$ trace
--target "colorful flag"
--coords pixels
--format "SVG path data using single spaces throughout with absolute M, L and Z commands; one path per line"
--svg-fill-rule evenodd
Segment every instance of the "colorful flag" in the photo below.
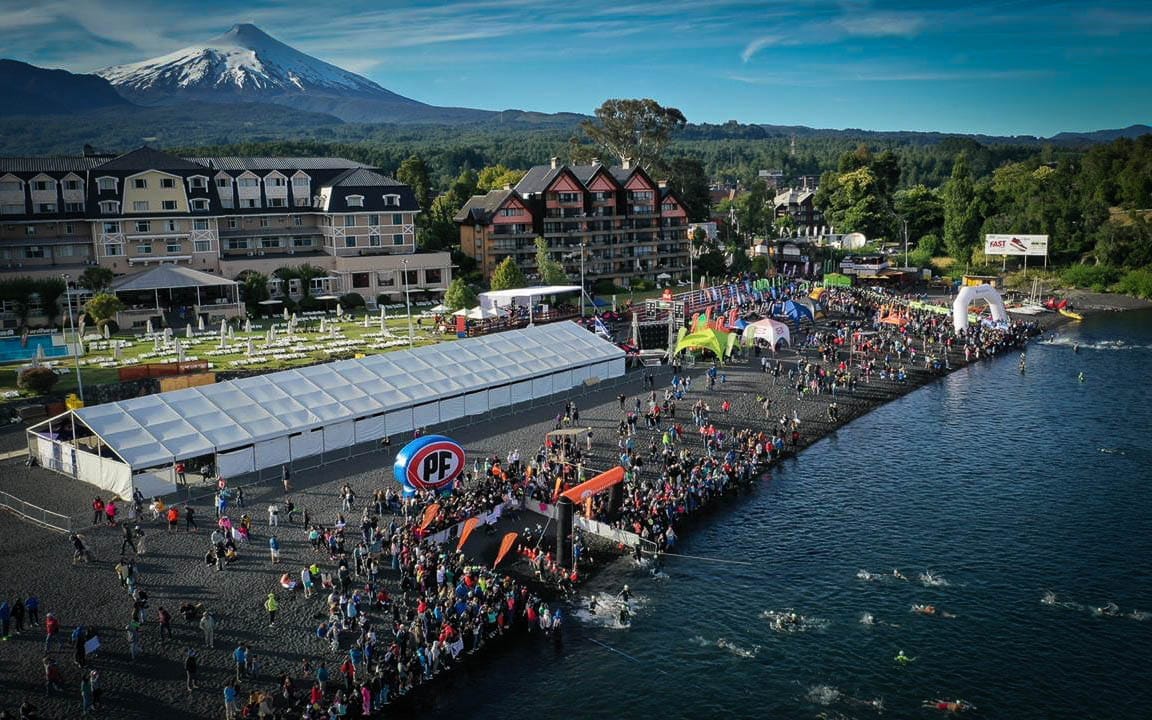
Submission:
M 480 524 L 480 517 L 472 517 L 465 521 L 458 543 L 457 551 L 463 550 L 462 549 L 473 530 Z
M 493 564 L 493 568 L 499 565 L 503 559 L 515 544 L 518 538 L 518 533 L 514 532 L 509 532 L 504 537 L 501 543 L 500 549 Z

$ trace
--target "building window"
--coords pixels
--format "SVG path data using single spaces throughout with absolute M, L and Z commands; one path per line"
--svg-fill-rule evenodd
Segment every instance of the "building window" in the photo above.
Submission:
M 64 223 L 64 235 L 70 235 L 74 233 L 74 227 L 73 223 Z
M 265 228 L 269 227 L 269 218 L 265 217 L 261 217 L 259 220 L 259 225 L 261 228 Z
M 206 188 L 206 178 L 198 176 L 190 178 L 190 188 L 198 190 L 202 190 Z
M 369 234 L 369 247 L 381 247 L 381 238 L 378 232 L 373 232 Z
M 203 219 L 198 218 L 193 220 L 193 229 L 200 231 L 206 231 L 210 229 L 209 220 Z
M 667 202 L 662 205 L 662 212 L 675 212 L 679 208 L 678 204 L 671 202 Z
M 116 201 L 101 201 L 99 204 L 101 213 L 106 214 L 118 214 L 120 203 Z
M 32 225 L 26 225 L 25 230 L 26 236 L 34 236 L 36 233 L 36 226 Z
M 49 181 L 38 181 L 40 180 L 31 182 L 33 192 L 45 192 L 51 190 Z
M 397 213 L 392 215 L 392 224 L 398 226 L 404 224 L 404 218 L 402 214 Z
M 286 199 L 282 197 L 270 197 L 268 203 L 270 207 L 286 207 Z
M 400 195 L 394 194 L 384 195 L 385 205 L 388 206 L 400 206 Z
M 139 233 L 145 233 L 150 232 L 150 221 L 135 221 L 135 231 Z
M 209 208 L 209 201 L 206 199 L 195 199 L 191 201 L 192 209 L 194 211 L 207 211 Z
M 379 226 L 379 214 L 372 214 L 368 216 L 368 226 Z
M 371 283 L 370 273 L 363 272 L 361 273 L 352 273 L 352 288 L 369 288 Z
M 165 220 L 164 225 L 165 231 L 171 233 L 177 232 L 177 222 L 174 220 Z
M 137 178 L 133 180 L 133 187 L 136 189 L 147 189 L 148 186 L 146 178 Z
M 404 234 L 393 234 L 393 245 L 401 245 L 405 244 L 404 239 Z
M 175 185 L 174 179 L 170 178 L 162 178 L 160 182 L 163 189 L 174 189 Z
M 42 214 L 48 213 L 52 213 L 56 212 L 56 203 L 37 203 L 36 206 L 36 212 Z
M 166 252 L 171 255 L 172 254 L 180 254 L 183 250 L 183 245 L 179 242 L 168 242 L 166 245 Z
M 364 207 L 364 197 L 361 195 L 350 195 L 346 197 L 346 202 L 347 206 L 352 207 Z
M 26 246 L 24 250 L 24 257 L 30 259 L 35 259 L 44 258 L 44 254 L 43 250 L 40 246 L 36 246 Z
M 78 254 L 76 246 L 67 245 L 59 246 L 55 249 L 54 254 L 57 257 L 72 257 Z M 84 254 L 82 251 L 80 254 Z
M 84 212 L 84 203 L 65 203 L 65 212 L 70 213 L 80 213 Z
M 425 269 L 425 284 L 431 286 L 439 285 L 442 281 L 442 273 L 441 269 Z
M 232 250 L 245 250 L 249 248 L 249 240 L 242 238 L 232 238 L 228 240 L 227 249 Z
M 419 270 L 407 270 L 403 272 L 404 281 L 407 286 L 411 287 L 419 284 L 418 279 Z
M 299 215 L 295 215 L 291 217 L 293 226 L 298 227 L 302 227 L 304 224 L 303 220 L 305 219 Z
M 194 242 L 194 252 L 199 253 L 206 253 L 211 252 L 211 242 L 208 240 L 198 240 Z
M 117 234 L 121 232 L 121 226 L 119 222 L 104 222 L 103 225 L 103 234 Z
M 561 192 L 557 193 L 559 202 L 564 203 L 572 203 L 579 202 L 580 198 L 579 193 Z
M 259 182 L 257 179 L 248 177 L 242 177 L 237 180 L 237 185 L 241 188 L 255 188 L 259 186 Z
M 273 187 L 286 187 L 287 183 L 285 178 L 276 176 L 265 180 L 266 185 L 270 185 Z
M 345 237 L 345 245 L 349 248 L 353 248 L 357 246 L 357 236 L 353 235 L 349 235 Z
M 22 182 L 18 181 L 0 181 L 0 192 L 22 192 L 23 188 Z
M 174 200 L 162 200 L 162 210 L 169 211 L 173 211 L 177 210 L 177 202 Z
M 109 191 L 115 191 L 117 188 L 117 181 L 115 178 L 107 177 L 98 178 L 98 190 L 102 192 Z
M 310 205 L 310 201 L 309 196 L 305 195 L 303 196 L 297 196 L 295 199 L 295 205 L 299 207 L 306 207 Z
M 81 190 L 81 182 L 77 180 L 64 180 L 64 190 Z
M 149 201 L 133 201 L 133 212 L 145 212 L 149 211 Z
M 353 215 L 345 215 L 343 218 L 343 223 L 344 227 L 352 227 L 356 226 L 356 217 Z
M 260 247 L 268 249 L 274 249 L 283 247 L 281 239 L 277 237 L 273 238 L 265 238 L 261 240 Z
M 25 209 L 24 204 L 5 204 L 0 207 L 0 213 L 5 214 L 23 214 Z
M 216 179 L 216 184 L 217 188 L 225 189 L 229 189 L 231 184 L 231 180 L 232 179 L 228 178 L 221 177 Z
M 258 207 L 258 203 L 257 199 L 249 198 L 242 200 L 242 207 L 248 209 L 253 209 Z
M 123 245 L 119 243 L 110 243 L 104 245 L 104 255 L 112 257 L 124 255 Z
M 377 285 L 381 287 L 393 287 L 396 281 L 394 272 L 390 271 L 377 273 Z
M 313 239 L 309 237 L 297 237 L 293 238 L 292 245 L 294 247 L 311 247 L 313 244 Z
M 239 225 L 238 219 L 234 217 L 227 218 L 227 225 L 228 229 L 237 229 Z
M 508 217 L 520 216 L 524 214 L 523 209 L 518 207 L 511 207 L 509 208 L 504 208 L 499 211 L 497 215 Z
M 148 255 L 152 254 L 152 246 L 149 242 L 149 244 L 141 244 L 137 245 L 137 255 Z

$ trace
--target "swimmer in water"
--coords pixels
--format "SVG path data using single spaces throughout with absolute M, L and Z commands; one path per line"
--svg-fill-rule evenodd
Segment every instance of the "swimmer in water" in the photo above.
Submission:
M 906 581 L 908 578 L 901 573 L 898 569 L 893 569 L 892 574 L 894 579 Z
M 922 707 L 935 709 L 948 712 L 956 713 L 974 710 L 975 706 L 968 702 L 960 699 L 952 700 L 937 699 L 933 700 L 926 700 L 922 703 Z
M 620 600 L 626 603 L 631 599 L 632 595 L 628 585 L 626 583 L 618 596 Z
M 916 658 L 911 658 L 904 654 L 903 650 L 900 650 L 896 657 L 895 655 L 894 661 L 898 663 L 902 666 L 905 666 L 915 661 Z
M 1085 382 L 1085 376 L 1082 370 L 1078 375 L 1078 381 L 1082 383 Z
M 942 610 L 930 604 L 928 605 L 912 605 L 912 612 L 928 616 L 933 616 L 950 619 L 957 617 L 953 614 Z
M 1097 614 L 1109 617 L 1117 617 L 1121 616 L 1120 608 L 1113 602 L 1110 602 L 1106 605 L 1096 609 Z
M 1079 353 L 1079 349 L 1080 349 L 1079 343 L 1074 343 L 1073 349 L 1074 353 Z

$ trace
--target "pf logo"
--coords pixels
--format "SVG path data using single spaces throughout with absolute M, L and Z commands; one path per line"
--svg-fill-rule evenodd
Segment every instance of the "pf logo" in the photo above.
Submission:
M 448 492 L 465 468 L 465 453 L 461 446 L 447 437 L 435 435 L 418 438 L 407 444 L 397 455 L 394 465 L 394 475 L 404 488 L 407 494 L 427 490 Z

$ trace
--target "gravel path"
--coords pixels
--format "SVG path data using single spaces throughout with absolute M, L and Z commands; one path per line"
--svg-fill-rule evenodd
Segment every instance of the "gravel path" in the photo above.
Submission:
M 304 563 L 316 558 L 300 525 L 280 528 L 282 562 L 274 567 L 268 560 L 267 503 L 282 498 L 280 487 L 266 484 L 248 489 L 248 510 L 254 518 L 253 539 L 229 569 L 219 573 L 202 562 L 213 517 L 208 500 L 197 504 L 201 533 L 168 535 L 160 523 L 145 523 L 147 552 L 138 565 L 140 583 L 150 594 L 149 622 L 143 627 L 144 655 L 130 662 L 123 630 L 131 614 L 131 601 L 111 568 L 119 556 L 120 532 L 102 527 L 83 532 L 98 560 L 92 564 L 71 565 L 71 547 L 66 537 L 23 522 L 10 513 L 0 511 L 0 537 L 4 537 L 0 598 L 38 594 L 43 612 L 55 612 L 66 640 L 77 622 L 99 629 L 105 646 L 90 664 L 101 671 L 106 716 L 120 718 L 208 718 L 221 716 L 221 687 L 231 675 L 230 653 L 239 641 L 247 642 L 264 667 L 264 676 L 242 687 L 242 696 L 253 688 L 271 689 L 281 674 L 298 669 L 304 657 L 323 658 L 333 671 L 340 661 L 310 634 L 321 618 L 322 600 L 279 592 L 281 611 L 276 628 L 268 628 L 261 602 L 285 570 L 297 574 Z M 708 399 L 716 427 L 767 427 L 757 395 L 772 397 L 772 416 L 799 414 L 804 447 L 834 429 L 827 421 L 828 396 L 798 400 L 783 376 L 775 388 L 753 358 L 726 367 L 727 381 L 708 393 L 700 367 L 694 372 L 693 391 L 678 406 L 677 418 L 691 419 L 691 405 L 700 395 Z M 71 648 L 54 653 L 65 677 L 64 692 L 45 695 L 42 684 L 43 630 L 33 629 L 0 644 L 0 709 L 13 711 L 27 695 L 47 719 L 79 717 L 79 671 L 71 662 Z M 391 483 L 391 454 L 377 453 L 294 475 L 296 505 L 308 507 L 316 521 L 330 524 L 339 508 L 337 489 L 348 481 L 363 503 L 381 483 Z M 452 432 L 472 458 L 495 454 L 505 457 L 515 447 L 528 459 L 543 440 L 565 398 L 558 395 L 555 405 Z M 0 463 L 0 488 L 60 512 L 84 516 L 95 489 L 47 471 L 7 461 Z M 595 447 L 590 467 L 599 470 L 614 465 L 619 388 L 611 388 L 579 398 L 581 425 L 593 427 Z M 880 382 L 860 386 L 855 395 L 837 397 L 841 424 L 932 379 L 913 369 L 908 385 Z M 215 649 L 203 649 L 202 633 L 177 614 L 181 602 L 204 602 L 218 617 Z M 189 695 L 184 688 L 183 658 L 186 647 L 201 647 L 200 689 Z M 172 612 L 175 641 L 162 645 L 154 619 L 160 605 Z M 23 429 L 0 434 L 0 452 L 24 443 Z M 641 373 L 633 373 L 625 389 L 630 407 L 632 398 L 643 393 Z M 657 389 L 667 385 L 668 370 L 657 374 Z M 724 398 L 733 404 L 727 417 L 719 409 Z M 648 431 L 641 429 L 639 448 L 647 447 Z M 795 352 L 782 353 L 785 362 L 795 362 Z M 395 576 L 385 576 L 390 591 L 396 587 Z

